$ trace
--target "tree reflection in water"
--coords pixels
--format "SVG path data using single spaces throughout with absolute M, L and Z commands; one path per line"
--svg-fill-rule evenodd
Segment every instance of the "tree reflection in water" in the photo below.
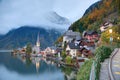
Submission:
M 77 71 L 73 69 L 75 68 L 68 66 L 66 67 L 60 67 L 62 71 L 63 73 L 64 71 L 65 76 L 65 80 L 76 80 Z

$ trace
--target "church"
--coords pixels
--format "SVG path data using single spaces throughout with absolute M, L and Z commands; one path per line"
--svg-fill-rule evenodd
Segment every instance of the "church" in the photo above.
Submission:
M 36 42 L 36 46 L 35 44 L 32 51 L 33 51 L 33 54 L 39 54 L 40 52 L 40 43 L 39 32 L 38 34 Z

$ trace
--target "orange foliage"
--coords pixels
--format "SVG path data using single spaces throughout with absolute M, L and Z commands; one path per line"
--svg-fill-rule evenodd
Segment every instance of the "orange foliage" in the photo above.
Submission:
M 109 9 L 112 2 L 112 0 L 107 1 L 103 2 L 104 3 L 102 7 L 98 9 L 96 7 L 88 17 L 90 20 L 95 21 L 102 18 L 103 16 L 104 18 L 104 16 Z M 108 10 L 105 9 L 108 8 Z

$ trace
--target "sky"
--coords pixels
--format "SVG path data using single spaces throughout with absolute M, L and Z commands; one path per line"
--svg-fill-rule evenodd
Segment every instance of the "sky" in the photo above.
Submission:
M 100 0 L 0 0 L 0 34 L 4 34 L 8 32 L 10 30 L 14 28 L 17 28 L 21 26 L 28 25 L 36 26 L 45 25 L 47 24 L 49 26 L 50 24 L 46 18 L 45 16 L 51 12 L 55 12 L 61 16 L 66 18 L 72 23 L 78 19 L 81 18 L 87 8 L 94 3 Z M 65 29 L 69 27 L 70 26 L 65 26 L 67 27 L 61 27 L 61 28 Z M 55 26 L 51 27 L 54 28 L 54 27 Z

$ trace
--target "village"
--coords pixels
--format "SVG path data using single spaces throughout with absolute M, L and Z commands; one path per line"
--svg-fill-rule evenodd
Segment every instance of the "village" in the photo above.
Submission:
M 38 32 L 36 43 L 33 47 L 29 44 L 22 48 L 20 48 L 16 50 L 13 51 L 14 54 L 20 54 L 20 55 L 28 57 L 28 56 L 35 57 L 39 57 L 50 58 L 55 61 L 57 60 L 62 64 L 73 65 L 79 67 L 82 65 L 80 64 L 86 60 L 90 60 L 88 59 L 94 56 L 95 47 L 96 48 L 100 40 L 99 41 L 100 37 L 100 34 L 96 31 L 84 31 L 83 34 L 78 33 L 80 32 L 75 32 L 71 30 L 69 30 L 67 31 L 63 34 L 63 41 L 56 45 L 51 47 L 47 47 L 46 49 L 42 50 L 40 49 L 41 45 L 40 44 L 40 39 L 39 34 Z M 104 23 L 100 28 L 101 32 L 103 32 L 108 28 L 113 26 L 112 23 L 108 22 Z

